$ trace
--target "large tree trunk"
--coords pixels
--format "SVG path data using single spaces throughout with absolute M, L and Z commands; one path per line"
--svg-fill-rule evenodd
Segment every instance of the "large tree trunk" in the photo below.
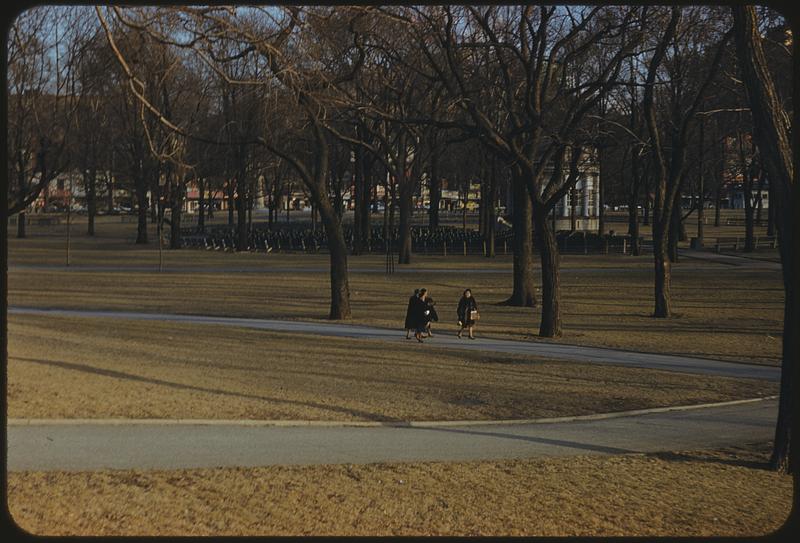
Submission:
M 797 364 L 800 353 L 800 336 L 796 332 L 800 322 L 799 298 L 800 286 L 800 252 L 795 249 L 796 240 L 800 235 L 800 197 L 794 177 L 794 165 L 793 158 L 797 157 L 797 130 L 793 134 L 795 144 L 793 149 L 789 138 L 790 132 L 789 121 L 777 95 L 765 57 L 756 21 L 756 15 L 754 6 L 738 6 L 733 8 L 736 49 L 752 115 L 755 140 L 759 148 L 763 167 L 768 173 L 775 197 L 770 202 L 770 206 L 777 205 L 776 216 L 785 293 L 783 348 L 779 405 L 771 464 L 772 468 L 779 471 L 797 473 L 798 447 L 792 447 L 792 423 L 793 397 L 798 389 L 798 375 Z M 798 47 L 796 39 L 793 44 L 793 55 L 798 55 Z M 798 79 L 795 73 L 793 89 L 798 90 Z M 800 115 L 795 111 L 795 119 Z
M 513 180 L 513 244 L 514 248 L 513 263 L 513 284 L 511 296 L 504 302 L 508 305 L 523 307 L 536 307 L 535 288 L 535 283 L 533 275 L 532 262 L 533 246 L 532 241 L 532 204 L 526 188 L 522 180 L 517 174 L 517 178 Z
M 542 337 L 561 337 L 562 331 L 560 309 L 560 280 L 559 257 L 555 233 L 548 222 L 545 208 L 538 207 L 534 212 L 536 243 L 540 254 L 542 279 L 541 318 L 539 334 Z
M 327 198 L 319 197 L 317 203 L 321 220 L 325 229 L 328 241 L 330 257 L 330 277 L 331 299 L 329 317 L 332 320 L 347 319 L 351 318 L 350 297 L 347 262 L 347 248 L 342 231 L 341 223 L 335 211 Z
M 669 246 L 668 240 L 669 234 L 667 230 L 660 220 L 654 217 L 653 226 L 653 242 L 655 273 L 655 300 L 654 317 L 661 318 L 666 318 L 671 316 L 671 297 L 670 293 L 671 279 L 671 263 L 668 252 Z

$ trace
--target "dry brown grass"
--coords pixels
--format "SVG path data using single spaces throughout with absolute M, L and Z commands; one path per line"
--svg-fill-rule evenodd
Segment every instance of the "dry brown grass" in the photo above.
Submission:
M 769 446 L 761 444 L 755 447 L 673 454 L 575 457 L 485 462 L 294 466 L 238 469 L 200 469 L 165 471 L 25 472 L 9 474 L 8 498 L 10 513 L 21 528 L 37 535 L 527 535 L 556 536 L 757 536 L 775 531 L 786 521 L 791 507 L 792 477 L 764 470 Z
M 776 383 L 537 359 L 520 356 L 455 351 L 405 341 L 400 333 L 397 343 L 329 338 L 200 325 L 43 316 L 13 315 L 9 321 L 8 416 L 14 418 L 177 418 L 349 420 L 443 420 L 528 418 L 596 413 L 661 406 L 721 401 L 776 394 Z

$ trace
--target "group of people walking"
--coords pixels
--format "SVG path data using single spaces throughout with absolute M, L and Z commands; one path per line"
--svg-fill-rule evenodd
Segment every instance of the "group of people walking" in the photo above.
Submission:
M 424 338 L 432 337 L 431 324 L 439 320 L 435 305 L 435 301 L 429 296 L 426 288 L 416 289 L 413 295 L 409 298 L 405 321 L 406 339 L 411 339 L 412 330 L 417 341 L 422 342 Z M 457 335 L 460 339 L 464 330 L 468 330 L 468 339 L 474 339 L 474 326 L 479 317 L 478 307 L 470 289 L 465 289 L 458 304 L 457 313 L 459 329 Z

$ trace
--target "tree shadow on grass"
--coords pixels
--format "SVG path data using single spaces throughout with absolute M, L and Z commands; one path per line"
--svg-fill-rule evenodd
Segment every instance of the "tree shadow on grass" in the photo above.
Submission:
M 724 452 L 714 453 L 688 452 L 684 453 L 678 452 L 662 452 L 652 453 L 651 456 L 663 460 L 671 462 L 702 462 L 749 468 L 749 469 L 770 470 L 769 459 L 768 455 L 748 451 L 742 456 L 738 456 L 735 452 L 725 451 Z
M 401 419 L 354 409 L 320 403 L 271 397 L 191 385 L 117 371 L 94 367 L 87 365 L 62 361 L 46 360 L 18 357 L 12 357 L 17 360 L 82 372 L 108 377 L 169 387 L 176 389 L 207 393 L 275 403 L 302 406 L 349 415 L 372 421 L 399 422 Z

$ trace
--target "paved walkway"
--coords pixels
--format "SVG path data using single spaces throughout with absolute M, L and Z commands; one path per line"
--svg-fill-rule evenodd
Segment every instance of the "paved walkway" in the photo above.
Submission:
M 438 333 L 419 348 L 440 347 L 451 349 L 517 354 L 543 358 L 609 364 L 730 377 L 753 378 L 779 381 L 780 368 L 741 363 L 735 363 L 680 356 L 646 353 L 536 341 L 523 341 L 480 338 L 473 340 L 456 338 L 453 334 Z M 405 340 L 404 331 L 358 325 L 346 324 L 207 316 L 113 311 L 50 309 L 9 307 L 9 315 L 46 315 L 76 317 L 90 317 L 108 319 L 126 319 L 239 327 L 293 333 L 312 334 L 318 336 L 343 337 L 394 342 L 415 345 L 415 340 Z
M 594 420 L 533 424 L 408 427 L 276 427 L 272 426 L 169 424 L 58 424 L 12 425 L 8 427 L 8 470 L 164 469 L 305 464 L 328 464 L 412 461 L 461 461 L 594 454 L 616 454 L 709 448 L 766 440 L 772 437 L 777 410 L 777 399 L 684 411 L 676 411 Z

